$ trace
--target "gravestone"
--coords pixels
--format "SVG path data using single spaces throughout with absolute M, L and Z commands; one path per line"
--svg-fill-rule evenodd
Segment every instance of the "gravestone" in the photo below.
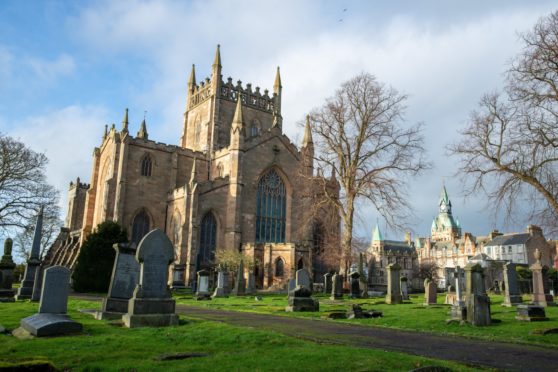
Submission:
M 342 276 L 336 273 L 332 276 L 332 286 L 330 300 L 338 300 L 343 298 L 343 280 Z
M 221 267 L 218 268 L 217 285 L 212 296 L 212 298 L 219 297 L 228 297 L 226 292 L 226 288 L 228 288 L 228 285 L 227 280 L 228 276 L 226 270 Z
M 396 263 L 394 264 L 390 264 L 386 267 L 388 279 L 387 277 L 388 284 L 387 289 L 387 293 L 384 301 L 388 304 L 398 304 L 402 303 L 402 299 L 400 283 L 400 271 L 401 267 Z
M 199 301 L 200 300 L 211 300 L 209 289 L 209 272 L 206 270 L 201 270 L 197 272 L 197 289 L 194 298 Z
M 401 296 L 402 300 L 409 300 L 408 287 L 408 281 L 407 277 L 403 276 L 400 279 Z
M 484 271 L 481 265 L 470 263 L 465 267 L 466 277 L 466 292 L 465 301 L 467 309 L 466 312 L 467 322 L 476 326 L 487 326 L 491 324 L 490 299 L 486 293 L 484 275 Z
M 455 290 L 452 307 L 451 306 L 450 312 L 451 320 L 456 320 L 462 323 L 466 321 L 467 313 L 467 309 L 463 300 L 462 295 L 461 270 L 458 265 L 453 275 L 455 286 L 454 285 Z
M 252 295 L 256 293 L 255 282 L 255 276 L 253 271 L 249 269 L 248 278 L 246 292 L 247 295 Z
M 502 304 L 503 306 L 507 306 L 509 307 L 514 306 L 523 302 L 518 286 L 516 267 L 516 264 L 510 262 L 503 265 L 504 287 L 504 300 Z
M 551 292 L 550 287 L 550 282 L 548 272 L 549 268 L 545 265 L 542 270 L 543 284 L 543 290 L 545 295 L 546 303 L 547 301 L 547 306 L 555 306 L 554 300 L 554 296 Z
M 234 296 L 241 296 L 245 295 L 246 285 L 244 274 L 244 264 L 242 258 L 241 260 L 238 268 L 237 275 L 234 287 L 232 294 Z
M 14 270 L 16 266 L 12 258 L 12 250 L 13 242 L 11 238 L 7 238 L 4 243 L 4 248 L 3 255 L 0 261 L 0 302 L 13 302 L 14 300 L 15 291 L 12 287 L 14 276 Z
M 425 294 L 425 300 L 424 305 L 428 306 L 431 305 L 436 305 L 437 303 L 437 287 L 435 283 L 429 279 L 428 278 L 424 280 Z
M 41 293 L 42 289 L 42 285 L 44 273 L 44 266 L 42 263 L 36 268 L 35 281 L 32 294 L 32 295 L 30 299 L 31 302 L 39 302 L 40 300 Z
M 544 282 L 542 270 L 543 269 L 542 265 L 540 261 L 541 254 L 537 247 L 534 254 L 536 262 L 530 267 L 532 274 L 533 290 L 532 297 L 532 301 L 533 305 L 545 307 L 548 306 L 547 301 L 546 295 L 544 289 Z
M 171 241 L 161 230 L 156 229 L 149 232 L 139 243 L 136 254 L 136 258 L 140 266 L 139 282 L 135 289 L 132 297 L 128 303 L 128 311 L 122 317 L 125 327 L 132 328 L 146 326 L 169 326 L 178 324 L 178 317 L 175 313 L 175 302 L 172 298 L 168 282 L 169 267 L 174 259 L 174 250 Z
M 291 279 L 293 278 L 289 279 L 288 284 L 288 293 L 289 293 L 295 289 L 296 285 L 296 279 Z
M 312 284 L 309 273 L 306 269 L 301 269 L 296 271 L 296 286 L 302 286 L 309 289 L 311 292 L 312 290 Z
M 40 257 L 40 250 L 42 230 L 43 214 L 43 207 L 41 207 L 37 217 L 32 246 L 29 258 L 27 261 L 24 278 L 18 291 L 16 297 L 17 300 L 24 299 L 30 299 L 32 295 L 35 281 L 35 276 L 37 271 L 37 267 L 41 264 Z
M 332 283 L 332 274 L 328 272 L 324 276 L 324 284 L 323 293 L 326 295 L 331 293 Z
M 186 265 L 184 264 L 175 264 L 177 263 L 173 264 L 172 275 L 172 286 L 171 284 L 172 289 L 181 289 L 185 288 L 184 281 L 185 274 L 185 269 Z
M 52 266 L 45 270 L 39 309 L 38 313 L 32 316 L 22 319 L 20 323 L 22 329 L 31 334 L 38 337 L 70 334 L 82 331 L 82 325 L 72 320 L 66 315 L 69 290 L 70 270 L 62 266 Z M 14 335 L 18 334 L 16 329 Z
M 531 305 L 525 304 L 521 304 L 517 306 L 517 310 L 516 319 L 522 321 L 530 321 L 528 322 L 537 321 L 545 321 L 550 320 L 546 316 L 545 312 L 545 308 L 542 306 Z
M 102 304 L 101 311 L 95 313 L 96 319 L 112 319 L 121 318 L 123 314 L 127 312 L 129 301 L 139 281 L 140 266 L 135 256 L 136 252 L 135 246 L 127 243 L 118 243 L 113 245 L 116 252 L 111 278 L 107 295 Z
M 354 271 L 348 276 L 351 278 L 350 285 L 350 293 L 349 297 L 352 298 L 361 298 L 360 286 L 360 282 L 359 277 L 360 279 L 360 275 L 358 272 Z
M 358 272 L 360 276 L 359 278 L 360 284 L 361 298 L 368 298 L 368 284 L 364 270 L 364 261 L 365 261 L 363 253 L 360 253 L 359 256 Z
M 319 311 L 319 301 L 311 297 L 312 294 L 311 289 L 301 285 L 297 285 L 293 291 L 289 292 L 288 301 L 288 305 L 284 311 L 291 312 L 300 312 L 307 311 L 312 312 Z

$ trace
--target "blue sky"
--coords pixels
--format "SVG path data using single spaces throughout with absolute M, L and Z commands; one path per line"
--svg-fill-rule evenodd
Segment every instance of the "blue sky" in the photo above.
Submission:
M 465 200 L 461 194 L 461 181 L 455 176 L 457 159 L 446 157 L 445 146 L 454 141 L 482 94 L 501 88 L 503 73 L 509 60 L 521 50 L 518 33 L 529 30 L 538 18 L 557 9 L 551 1 L 478 1 L 456 2 L 424 1 L 194 1 L 5 1 L 0 2 L 0 131 L 21 140 L 50 158 L 48 173 L 50 182 L 62 191 L 64 212 L 67 184 L 76 177 L 89 182 L 92 149 L 99 144 L 106 123 L 120 123 L 124 109 L 130 107 L 131 132 L 136 133 L 145 110 L 150 138 L 162 142 L 178 144 L 185 99 L 187 78 L 192 63 L 196 64 L 198 80 L 208 75 L 216 44 L 221 44 L 223 76 L 271 89 L 276 66 L 282 66 L 284 131 L 296 142 L 303 136 L 297 124 L 312 107 L 319 106 L 343 81 L 364 70 L 409 96 L 406 118 L 409 124 L 420 122 L 425 124 L 428 153 L 435 167 L 424 176 L 412 181 L 410 197 L 417 217 L 412 229 L 422 236 L 427 235 L 436 210 L 439 192 L 444 179 L 463 229 L 477 235 L 484 235 L 493 228 L 508 231 L 522 230 L 528 221 L 519 221 L 507 225 L 492 216 L 492 209 L 482 196 Z M 370 236 L 377 213 L 363 205 L 359 235 Z M 396 238 L 401 234 L 387 232 L 387 237 Z

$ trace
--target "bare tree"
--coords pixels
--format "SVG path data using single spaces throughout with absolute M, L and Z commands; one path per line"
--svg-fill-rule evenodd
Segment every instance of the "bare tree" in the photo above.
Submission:
M 461 139 L 449 147 L 449 152 L 462 158 L 458 172 L 463 176 L 466 191 L 468 195 L 483 191 L 488 195 L 494 211 L 504 210 L 507 218 L 512 218 L 518 204 L 526 205 L 530 208 L 528 217 L 553 232 L 558 231 L 558 168 L 558 11 L 538 21 L 532 31 L 522 35 L 524 49 L 511 64 L 506 77 L 506 88 L 504 92 L 488 94 L 482 98 L 477 109 L 471 113 L 467 126 L 461 133 Z
M 347 272 L 350 265 L 356 200 L 364 199 L 371 203 L 392 227 L 401 227 L 411 214 L 406 191 L 409 177 L 417 174 L 430 166 L 424 159 L 423 138 L 421 134 L 421 125 L 415 125 L 408 128 L 402 126 L 405 101 L 407 97 L 377 81 L 375 77 L 367 73 L 362 73 L 342 84 L 332 98 L 327 99 L 323 106 L 311 112 L 310 121 L 316 151 L 315 159 L 320 169 L 332 169 L 332 178 L 340 185 L 340 192 L 330 186 L 330 182 L 323 181 L 324 205 L 332 206 L 339 211 L 343 227 L 341 244 L 343 256 L 341 263 L 341 272 Z
M 439 278 L 439 267 L 435 261 L 423 261 L 419 265 L 415 270 L 414 276 L 424 280 L 428 278 L 429 279 L 434 282 L 437 282 Z
M 7 136 L 0 135 L 0 229 L 5 231 L 16 228 L 27 229 L 30 222 L 36 215 L 41 205 L 57 205 L 58 193 L 51 185 L 46 183 L 45 170 L 47 159 L 44 154 L 34 152 L 22 143 Z

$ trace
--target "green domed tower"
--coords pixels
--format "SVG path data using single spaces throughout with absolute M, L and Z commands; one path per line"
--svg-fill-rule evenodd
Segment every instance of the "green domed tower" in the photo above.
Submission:
M 442 188 L 439 201 L 439 212 L 432 222 L 431 231 L 432 240 L 436 242 L 439 241 L 454 241 L 461 237 L 461 228 L 459 222 L 452 216 L 452 207 L 451 202 L 448 196 L 445 184 Z

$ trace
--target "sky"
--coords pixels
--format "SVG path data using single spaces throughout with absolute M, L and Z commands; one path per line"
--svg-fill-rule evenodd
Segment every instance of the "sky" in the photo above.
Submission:
M 68 184 L 78 177 L 89 183 L 93 149 L 100 144 L 105 124 L 115 123 L 119 127 L 125 107 L 130 109 L 130 132 L 135 134 L 145 114 L 150 139 L 177 145 L 181 134 L 188 75 L 194 63 L 198 80 L 209 76 L 216 45 L 220 43 L 224 78 L 228 77 L 272 90 L 277 65 L 281 67 L 283 131 L 296 143 L 300 142 L 303 130 L 297 125 L 312 108 L 319 107 L 344 81 L 361 72 L 368 72 L 407 95 L 405 125 L 423 122 L 428 157 L 434 168 L 409 183 L 409 196 L 416 218 L 408 227 L 420 236 L 429 236 L 432 219 L 436 214 L 440 190 L 444 182 L 463 231 L 483 236 L 495 228 L 504 231 L 522 231 L 529 222 L 521 219 L 522 211 L 517 211 L 517 222 L 507 223 L 497 216 L 483 195 L 465 198 L 457 169 L 458 159 L 447 155 L 446 146 L 459 139 L 458 129 L 463 128 L 482 95 L 502 88 L 504 73 L 511 59 L 521 51 L 519 33 L 528 31 L 539 18 L 556 10 L 556 4 L 550 1 L 495 0 L 491 1 L 257 1 L 31 1 L 5 0 L 0 3 L 0 133 L 14 137 L 50 158 L 47 170 L 49 182 L 61 191 L 61 206 L 65 216 Z M 385 231 L 383 221 L 371 207 L 362 204 L 357 234 L 368 239 L 377 220 Z M 402 232 L 384 231 L 386 238 L 401 239 Z

